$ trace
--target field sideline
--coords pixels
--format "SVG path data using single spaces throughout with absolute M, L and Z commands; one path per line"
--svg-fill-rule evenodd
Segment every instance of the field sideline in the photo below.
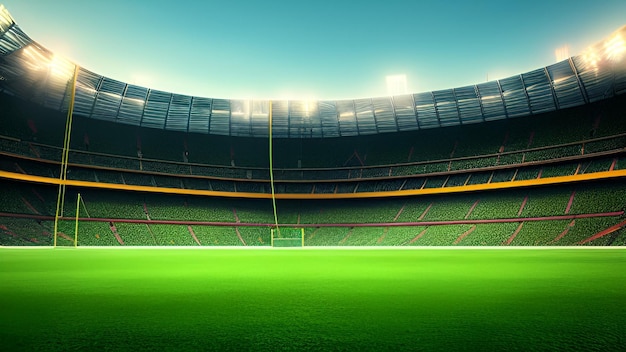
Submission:
M 165 350 L 295 350 L 376 350 L 614 350 L 624 346 L 623 326 L 626 322 L 626 248 L 604 247 L 495 247 L 362 248 L 314 248 L 280 249 L 231 247 L 227 250 L 204 247 L 153 248 L 119 247 L 38 248 L 34 250 L 0 246 L 0 345 L 7 350 L 63 351 L 68 350 L 116 350 L 142 351 Z

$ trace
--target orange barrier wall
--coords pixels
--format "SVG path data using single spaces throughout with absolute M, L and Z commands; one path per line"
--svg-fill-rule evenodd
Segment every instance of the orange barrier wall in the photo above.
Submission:
M 527 180 L 499 182 L 482 184 L 437 188 L 375 192 L 340 193 L 300 194 L 290 194 L 279 193 L 275 195 L 277 199 L 347 199 L 370 198 L 426 195 L 470 192 L 488 190 L 497 190 L 536 186 L 551 185 L 596 180 L 613 179 L 626 177 L 626 170 L 615 170 L 601 172 Z M 65 186 L 106 189 L 174 194 L 240 198 L 271 199 L 272 195 L 268 193 L 234 192 L 188 189 L 103 183 L 88 181 L 66 180 Z M 46 184 L 58 185 L 63 181 L 53 178 L 0 171 L 0 178 Z

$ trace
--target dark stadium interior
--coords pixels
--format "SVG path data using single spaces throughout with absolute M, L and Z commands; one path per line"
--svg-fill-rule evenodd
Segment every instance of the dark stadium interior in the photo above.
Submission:
M 305 227 L 305 243 L 311 246 L 485 245 L 575 245 L 622 221 L 626 186 L 621 178 L 532 187 L 437 194 L 439 189 L 620 170 L 626 168 L 624 102 L 621 96 L 589 105 L 520 118 L 399 133 L 333 138 L 286 138 L 274 140 L 275 192 L 291 197 L 277 201 L 280 224 Z M 272 203 L 267 199 L 249 199 L 251 194 L 270 194 L 267 139 L 222 136 L 152 129 L 77 117 L 73 126 L 67 178 L 73 180 L 152 187 L 158 192 L 112 191 L 84 187 L 68 190 L 64 219 L 60 225 L 60 244 L 71 245 L 76 194 L 81 191 L 85 206 L 80 216 L 101 219 L 81 222 L 80 245 L 257 245 L 269 245 L 269 227 L 273 226 Z M 9 172 L 54 178 L 59 177 L 65 115 L 3 94 L 2 152 L 1 169 Z M 51 245 L 57 186 L 5 180 L 2 207 L 3 245 Z M 159 187 L 228 192 L 234 197 L 158 193 Z M 599 245 L 624 245 L 623 229 L 584 244 Z M 382 197 L 332 199 L 339 194 L 353 195 L 366 192 L 391 192 Z M 434 189 L 434 195 L 393 195 L 395 191 Z M 309 194 L 329 194 L 329 199 L 308 199 Z M 612 214 L 579 219 L 573 216 L 604 213 Z M 488 225 L 465 220 L 496 220 Z M 570 216 L 556 220 L 552 216 Z

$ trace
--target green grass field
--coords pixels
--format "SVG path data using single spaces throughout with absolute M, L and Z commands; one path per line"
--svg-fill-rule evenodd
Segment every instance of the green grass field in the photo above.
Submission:
M 4 351 L 120 351 L 214 350 L 251 351 L 309 350 L 342 351 L 373 350 L 563 350 L 604 351 L 625 348 L 626 339 L 626 249 L 524 249 L 496 250 L 486 249 L 456 250 L 452 249 L 346 250 L 293 249 L 289 250 L 255 249 L 198 250 L 188 249 L 24 249 L 2 248 L 0 252 L 0 345 Z

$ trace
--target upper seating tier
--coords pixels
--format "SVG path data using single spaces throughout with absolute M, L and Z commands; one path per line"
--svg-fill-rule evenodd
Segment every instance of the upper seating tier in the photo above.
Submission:
M 626 56 L 614 50 L 623 50 L 626 25 L 607 38 L 610 46 L 600 43 L 581 54 L 552 65 L 510 77 L 458 88 L 396 96 L 346 100 L 252 100 L 197 97 L 156 90 L 127 83 L 97 74 L 59 57 L 28 37 L 19 27 L 4 7 L 0 5 L 0 91 L 54 109 L 65 111 L 69 108 L 75 79 L 74 115 L 136 126 L 168 130 L 230 136 L 265 137 L 269 136 L 269 121 L 272 121 L 272 136 L 276 138 L 327 138 L 419 130 L 484 122 L 538 114 L 582 105 L 610 98 L 626 92 Z

